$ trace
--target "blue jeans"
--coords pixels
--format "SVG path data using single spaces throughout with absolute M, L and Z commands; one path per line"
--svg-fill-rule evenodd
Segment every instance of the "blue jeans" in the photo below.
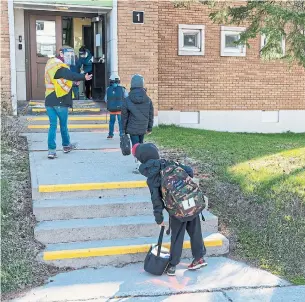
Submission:
M 56 141 L 57 121 L 57 117 L 59 120 L 60 128 L 62 140 L 62 145 L 65 146 L 69 146 L 70 144 L 70 139 L 68 129 L 68 107 L 65 107 L 56 106 L 52 107 L 46 107 L 47 114 L 49 118 L 50 124 L 48 135 L 48 147 L 49 151 L 55 151 L 56 149 Z
M 140 144 L 144 142 L 144 134 L 142 135 L 130 135 L 131 143 L 132 141 L 132 146 L 133 146 L 138 143 L 140 143 Z
M 120 134 L 121 137 L 123 133 L 122 132 L 121 115 L 122 114 L 110 114 L 109 127 L 109 136 L 114 136 L 114 127 L 116 119 L 116 116 L 118 121 Z

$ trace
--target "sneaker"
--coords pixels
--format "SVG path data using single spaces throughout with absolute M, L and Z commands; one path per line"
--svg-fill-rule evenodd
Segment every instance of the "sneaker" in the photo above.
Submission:
M 170 276 L 175 276 L 176 275 L 175 271 L 176 273 L 176 266 L 169 265 L 167 269 L 167 275 Z
M 113 139 L 113 136 L 109 135 L 108 134 L 107 139 Z
M 57 157 L 56 152 L 54 151 L 49 151 L 48 153 L 48 157 L 49 159 L 53 159 Z
M 76 149 L 77 147 L 76 143 L 73 143 L 68 146 L 64 146 L 63 148 L 63 152 L 65 153 L 67 153 L 71 152 L 71 151 Z
M 207 264 L 203 258 L 198 259 L 200 260 L 195 260 L 195 258 L 189 266 L 188 265 L 188 270 L 196 270 L 201 268 L 202 267 L 207 266 Z

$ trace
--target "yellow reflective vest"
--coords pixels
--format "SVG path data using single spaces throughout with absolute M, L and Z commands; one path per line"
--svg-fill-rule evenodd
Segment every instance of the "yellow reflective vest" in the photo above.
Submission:
M 57 99 L 58 98 L 62 97 L 68 94 L 72 88 L 73 84 L 73 82 L 69 80 L 63 79 L 54 79 L 56 72 L 61 68 L 69 68 L 69 66 L 61 61 L 60 59 L 56 58 L 52 58 L 48 60 L 48 61 L 45 68 L 45 85 L 46 89 L 45 96 L 46 97 L 55 91 Z

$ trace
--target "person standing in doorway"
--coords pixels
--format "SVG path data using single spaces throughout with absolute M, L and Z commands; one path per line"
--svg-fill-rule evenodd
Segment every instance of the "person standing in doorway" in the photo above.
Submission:
M 57 57 L 49 59 L 45 68 L 45 85 L 46 89 L 45 96 L 45 105 L 50 124 L 48 135 L 48 158 L 53 160 L 56 156 L 56 141 L 57 119 L 59 119 L 63 150 L 64 153 L 68 153 L 76 147 L 76 144 L 71 144 L 68 130 L 68 111 L 69 107 L 72 107 L 74 94 L 72 88 L 73 82 L 89 80 L 93 77 L 87 73 L 86 75 L 73 72 L 70 70 L 70 66 L 75 64 L 75 54 L 73 48 L 65 46 L 60 49 Z
M 123 134 L 129 134 L 133 146 L 138 143 L 143 143 L 145 134 L 151 134 L 154 120 L 154 109 L 153 104 L 151 100 L 147 95 L 146 90 L 144 87 L 144 79 L 141 75 L 137 74 L 132 77 L 131 82 L 131 87 L 129 95 L 123 103 L 122 108 L 122 128 Z
M 79 100 L 79 89 L 80 81 L 75 81 L 77 82 L 73 82 L 72 90 L 74 95 L 73 100 Z M 77 56 L 75 56 L 75 65 L 71 65 L 70 68 L 71 71 L 77 73 L 81 74 L 80 67 L 81 67 L 80 64 L 79 60 Z
M 109 133 L 107 139 L 112 139 L 114 135 L 114 127 L 116 119 L 118 120 L 119 129 L 120 133 L 120 136 L 122 136 L 121 111 L 122 106 L 124 99 L 128 97 L 128 93 L 124 87 L 120 85 L 120 77 L 116 74 L 113 73 L 110 77 L 109 82 L 110 80 L 110 86 L 107 88 L 106 93 L 104 99 L 107 105 L 107 110 L 108 110 L 110 114 L 109 127 Z
M 79 63 L 82 68 L 84 73 L 87 74 L 92 75 L 92 67 L 93 57 L 90 51 L 84 46 L 82 46 L 79 50 Z M 92 76 L 91 79 L 85 81 L 85 95 L 87 100 L 91 100 L 92 98 Z

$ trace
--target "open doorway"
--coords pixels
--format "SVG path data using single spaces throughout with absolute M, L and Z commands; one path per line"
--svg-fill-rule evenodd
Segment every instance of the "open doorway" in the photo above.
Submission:
M 104 93 L 106 83 L 104 74 L 105 68 L 101 72 L 101 67 L 107 66 L 105 60 L 100 60 L 106 54 L 104 19 L 93 14 L 82 15 L 78 13 L 68 14 L 52 12 L 34 12 L 28 11 L 26 14 L 26 20 L 28 37 L 27 50 L 27 57 L 30 67 L 27 71 L 27 98 L 30 100 L 43 100 L 45 91 L 44 78 L 44 69 L 48 59 L 55 56 L 59 48 L 63 45 L 68 45 L 74 48 L 76 55 L 79 56 L 79 50 L 83 45 L 93 54 L 93 71 L 95 79 L 93 86 L 94 92 L 96 99 L 101 99 Z M 82 82 L 79 89 L 80 98 L 84 98 L 84 86 Z M 100 20 L 98 21 L 92 22 L 93 18 Z

